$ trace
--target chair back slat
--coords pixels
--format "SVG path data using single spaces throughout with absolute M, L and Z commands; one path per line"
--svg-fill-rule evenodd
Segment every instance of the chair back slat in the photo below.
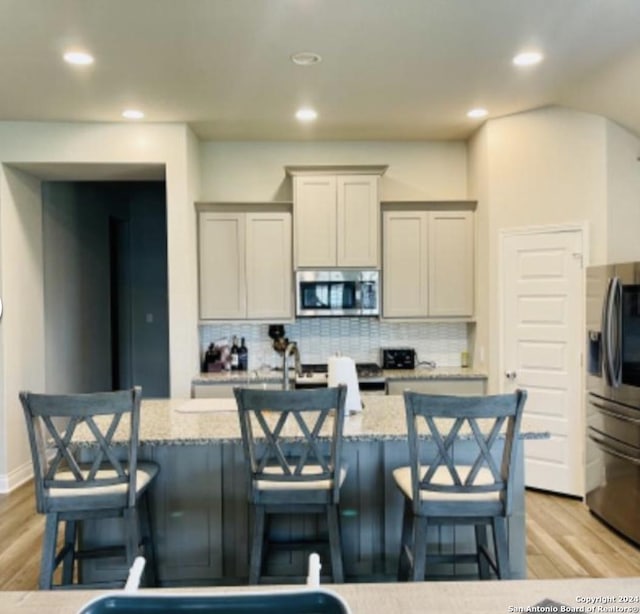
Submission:
M 52 489 L 74 489 L 79 495 L 84 489 L 121 484 L 127 484 L 127 505 L 135 505 L 137 457 L 141 389 L 137 387 L 126 391 L 65 395 L 36 394 L 22 391 L 20 397 L 26 420 L 32 455 L 36 485 L 36 500 L 38 511 L 47 512 L 47 498 Z M 82 438 L 91 442 L 96 453 L 91 464 L 80 463 L 80 448 L 72 442 L 77 430 L 82 429 Z M 121 460 L 122 454 L 117 452 L 116 447 L 122 447 L 113 440 L 121 425 L 127 434 L 118 438 L 126 442 L 126 462 Z M 123 416 L 129 416 L 128 425 L 122 421 Z
M 346 386 L 303 391 L 299 390 L 281 391 L 233 388 L 237 403 L 248 477 L 251 486 L 258 481 L 286 483 L 332 480 L 334 496 L 337 500 L 339 489 L 339 481 L 336 477 L 340 467 L 341 445 L 345 410 Z
M 463 397 L 423 394 L 406 391 L 404 395 L 408 434 L 414 508 L 418 510 L 421 503 L 420 493 L 424 491 L 442 493 L 463 493 L 474 494 L 498 492 L 508 513 L 511 506 L 511 485 L 513 481 L 515 458 L 518 448 L 518 438 L 527 391 L 518 390 L 512 394 L 471 397 Z M 463 436 L 472 443 L 467 447 L 473 449 L 471 456 L 461 463 L 455 457 L 456 440 Z M 501 452 L 496 452 L 498 441 L 503 445 Z M 427 446 L 427 441 L 434 442 Z

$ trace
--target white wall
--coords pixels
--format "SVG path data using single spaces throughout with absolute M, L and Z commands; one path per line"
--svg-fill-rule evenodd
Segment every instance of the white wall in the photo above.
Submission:
M 170 357 L 171 393 L 175 396 L 189 396 L 191 379 L 198 368 L 196 232 L 196 218 L 193 203 L 198 190 L 197 145 L 192 132 L 183 125 L 125 124 L 78 124 L 30 122 L 0 122 L 0 164 L 20 163 L 101 164 L 151 163 L 164 165 L 166 173 L 169 276 Z M 44 389 L 44 376 L 42 274 L 42 234 L 39 228 L 41 203 L 38 182 L 5 167 L 0 172 L 0 267 L 2 271 L 2 294 L 7 310 L 1 322 L 3 367 L 0 378 L 4 383 L 4 392 L 0 409 L 0 424 L 4 425 L 0 448 L 5 451 L 0 462 L 0 489 L 10 481 L 15 484 L 14 473 L 28 455 L 17 391 L 22 388 Z M 26 214 L 36 207 L 38 212 L 32 219 Z
M 640 163 L 638 159 L 640 152 L 640 142 L 637 137 L 613 122 L 606 121 L 607 148 L 606 152 L 607 194 L 607 224 L 608 240 L 606 262 L 610 263 L 640 260 L 640 241 L 638 237 L 640 232 Z M 601 264 L 605 261 L 591 261 L 595 264 Z
M 470 180 L 471 198 L 480 198 L 479 218 L 481 233 L 478 249 L 479 268 L 477 280 L 479 309 L 476 331 L 476 358 L 482 346 L 488 358 L 490 391 L 498 391 L 501 379 L 498 372 L 500 351 L 498 333 L 500 329 L 499 272 L 500 230 L 535 226 L 588 223 L 591 258 L 601 262 L 606 256 L 607 231 L 606 197 L 606 120 L 598 116 L 552 107 L 489 121 L 472 139 L 470 145 Z
M 383 200 L 463 200 L 467 198 L 466 143 L 461 141 L 421 141 L 415 142 L 203 142 L 200 147 L 201 190 L 199 201 L 264 201 L 292 199 L 291 182 L 286 176 L 284 167 L 288 165 L 327 164 L 333 165 L 382 164 L 390 165 L 381 182 Z
M 0 492 L 8 490 L 11 484 L 21 482 L 31 474 L 31 460 L 23 415 L 18 396 L 22 389 L 42 390 L 44 386 L 44 333 L 43 300 L 42 217 L 39 181 L 21 172 L 0 166 L 0 266 L 2 274 L 0 295 L 3 299 L 4 309 L 0 325 L 2 332 L 0 352 L 2 356 L 2 393 L 0 411 Z

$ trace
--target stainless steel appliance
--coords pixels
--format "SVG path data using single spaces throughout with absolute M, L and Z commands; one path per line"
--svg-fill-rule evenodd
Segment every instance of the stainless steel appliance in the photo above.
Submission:
M 609 266 L 591 267 L 587 270 L 587 358 L 586 362 L 587 402 L 587 489 L 586 502 L 591 511 L 634 542 L 640 543 L 640 263 L 626 263 Z
M 377 363 L 356 363 L 356 370 L 358 378 L 358 385 L 361 393 L 379 393 L 384 394 L 386 390 L 386 381 L 384 377 L 383 371 Z M 328 376 L 328 366 L 325 362 L 324 364 L 301 364 L 301 374 L 296 376 L 295 384 L 296 388 L 314 388 L 327 386 Z
M 379 272 L 375 270 L 311 271 L 296 271 L 296 316 L 378 316 L 380 312 L 380 293 Z
M 415 369 L 417 361 L 417 356 L 414 348 L 381 348 L 382 367 L 385 369 Z

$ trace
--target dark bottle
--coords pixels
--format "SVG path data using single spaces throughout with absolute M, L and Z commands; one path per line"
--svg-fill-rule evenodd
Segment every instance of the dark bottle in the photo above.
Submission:
M 212 342 L 205 353 L 202 368 L 202 372 L 209 372 L 209 365 L 215 363 L 215 356 L 214 345 Z
M 245 339 L 244 336 L 241 340 L 241 344 L 239 350 L 238 356 L 239 362 L 239 371 L 247 371 L 248 367 L 248 350 L 245 344 Z
M 239 370 L 239 349 L 236 335 L 234 336 L 232 346 L 230 351 L 231 363 L 231 370 Z

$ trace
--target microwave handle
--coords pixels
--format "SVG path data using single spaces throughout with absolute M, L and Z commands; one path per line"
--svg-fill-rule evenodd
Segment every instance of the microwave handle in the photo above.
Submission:
M 622 288 L 619 278 L 613 277 L 609 281 L 604 304 L 602 328 L 603 362 L 604 373 L 608 385 L 618 387 L 621 382 L 621 322 Z

